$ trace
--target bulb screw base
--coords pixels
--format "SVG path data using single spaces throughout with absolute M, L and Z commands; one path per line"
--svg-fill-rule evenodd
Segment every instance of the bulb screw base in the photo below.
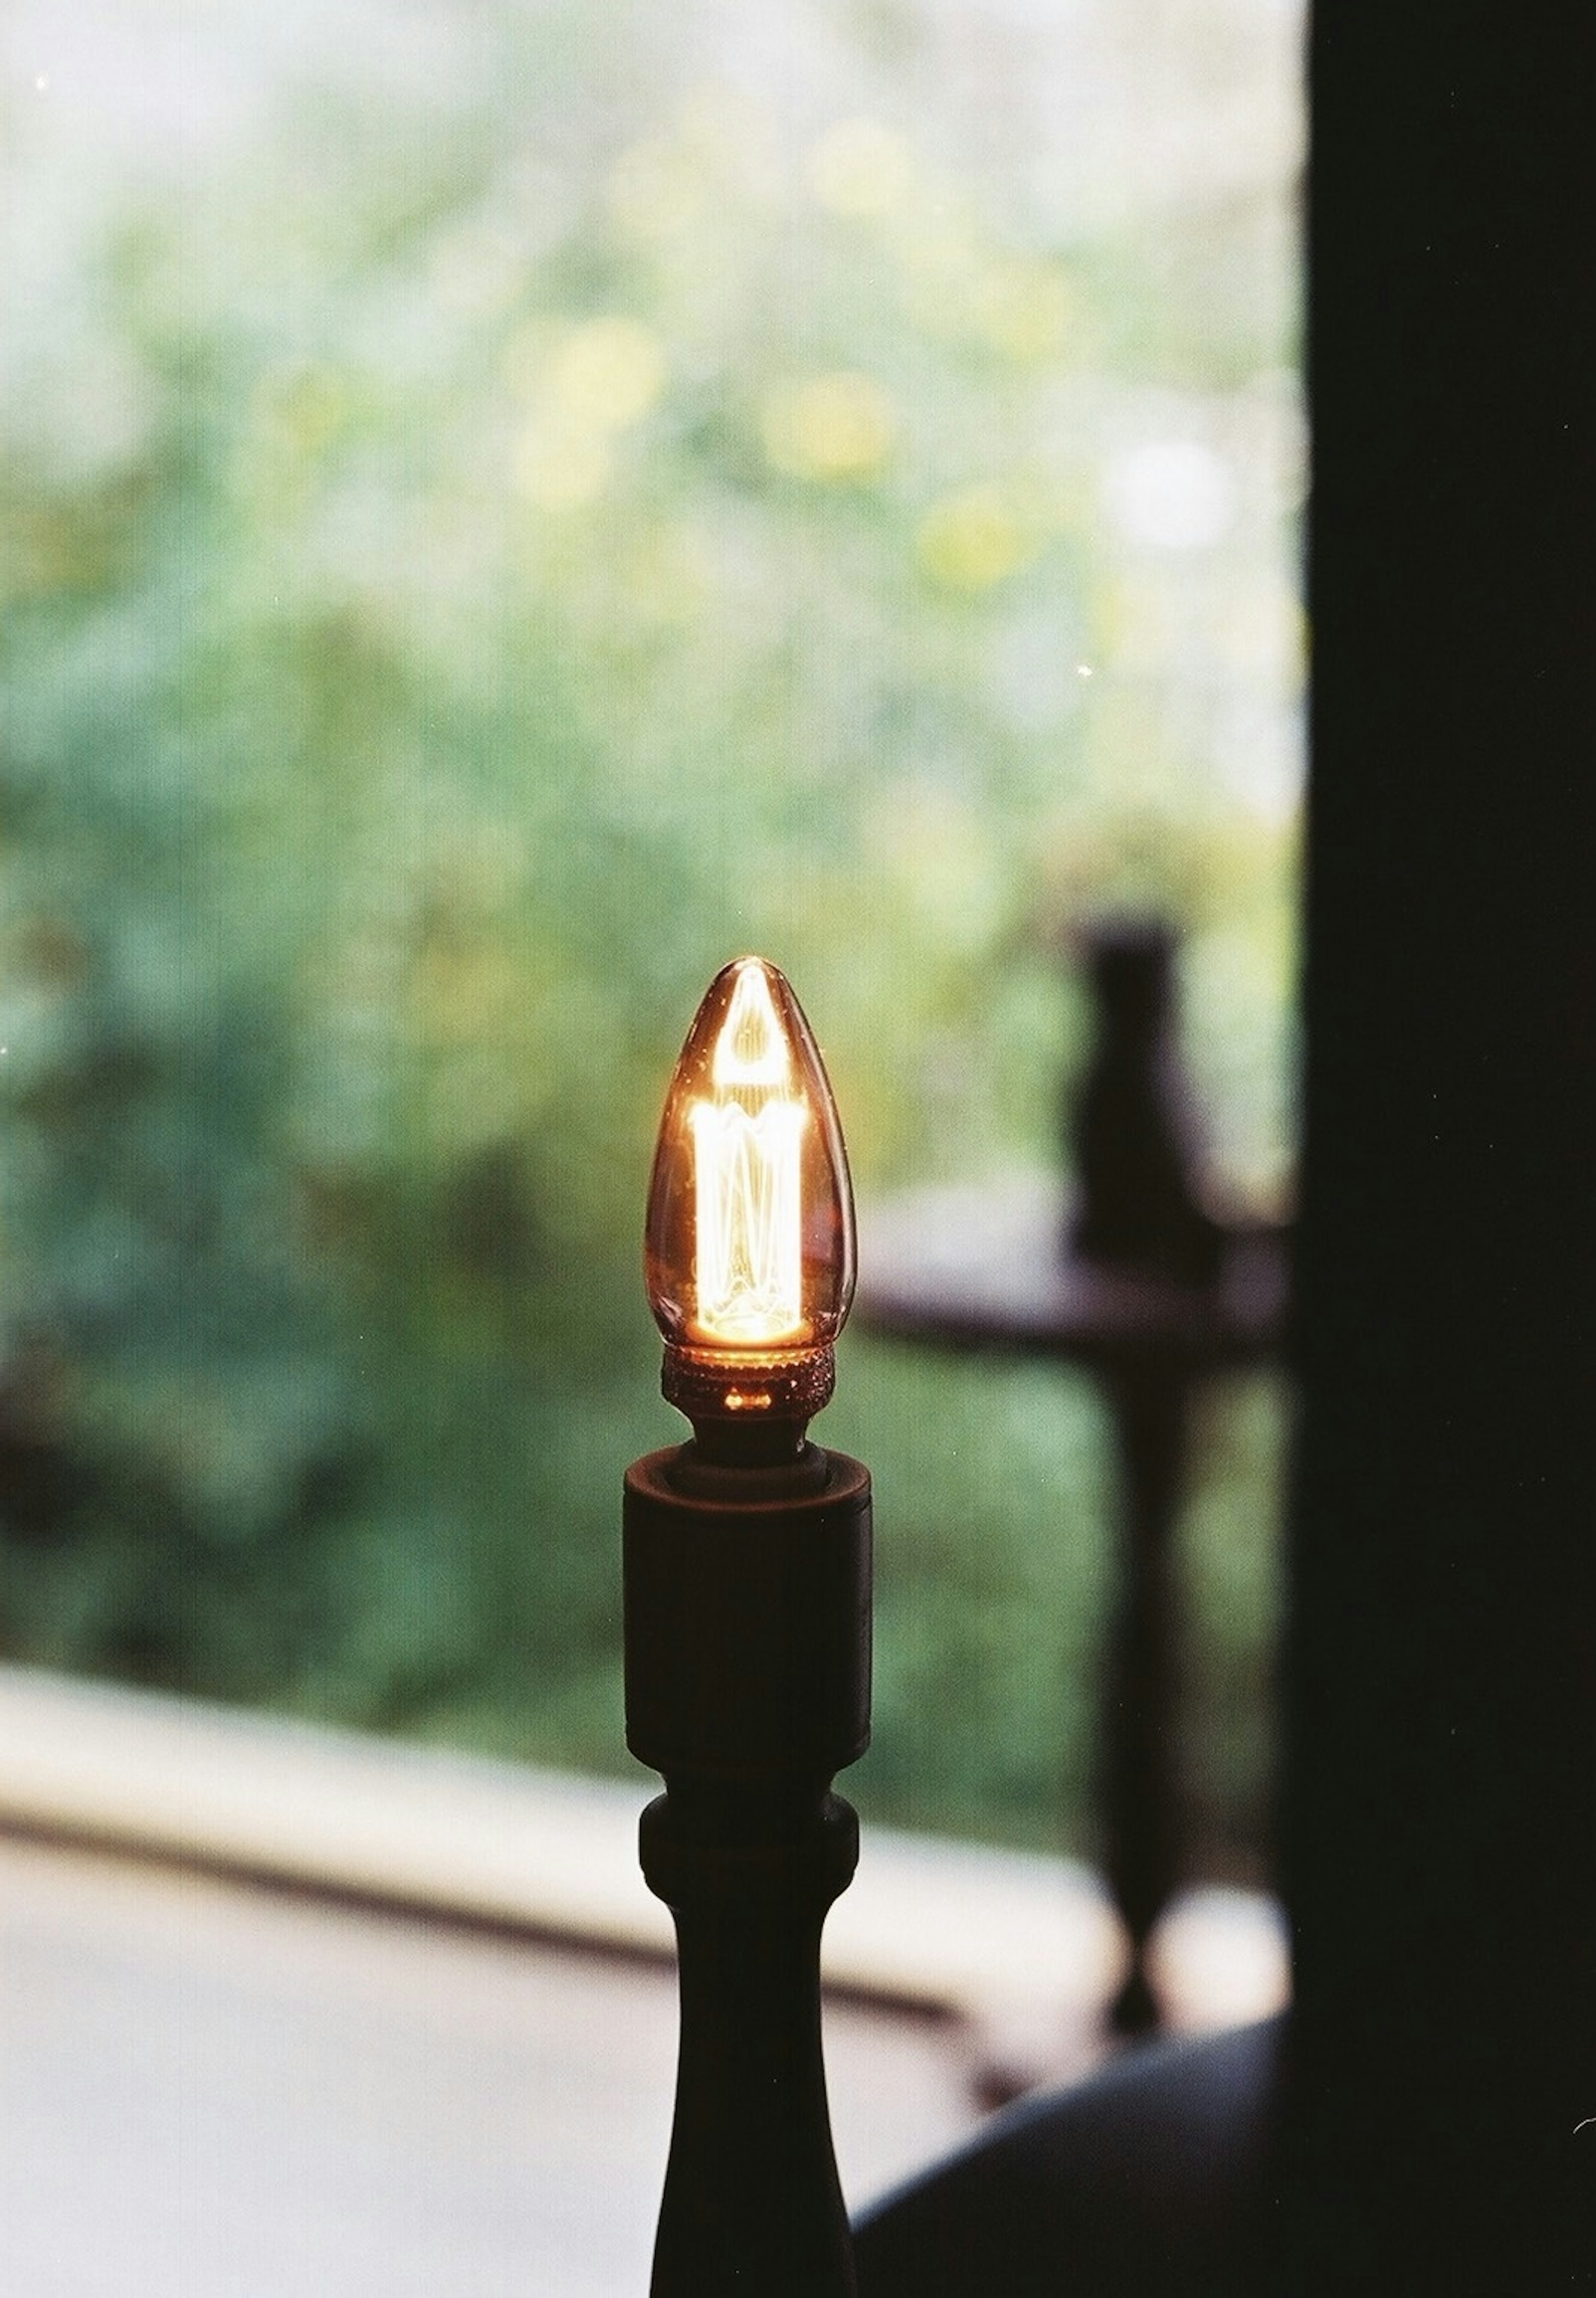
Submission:
M 798 1423 L 800 1429 L 830 1401 L 835 1385 L 834 1352 L 830 1344 L 799 1351 L 731 1352 L 724 1350 L 698 1350 L 668 1342 L 664 1352 L 660 1387 L 666 1399 L 701 1430 L 706 1422 L 748 1426 L 764 1423 Z

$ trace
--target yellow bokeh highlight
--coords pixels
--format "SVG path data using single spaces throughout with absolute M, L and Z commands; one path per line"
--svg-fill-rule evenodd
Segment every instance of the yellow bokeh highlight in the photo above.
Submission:
M 880 468 L 890 451 L 897 426 L 891 397 L 871 377 L 853 371 L 836 371 L 782 384 L 768 394 L 761 411 L 761 429 L 769 460 L 779 468 L 813 480 L 835 481 L 862 478 Z
M 899 252 L 904 267 L 901 291 L 904 311 L 914 327 L 934 338 L 947 340 L 967 333 L 979 306 L 988 257 L 970 219 L 943 202 L 932 208 L 911 208 L 904 217 Z
M 1043 542 L 1034 523 L 1023 517 L 1003 491 L 992 485 L 978 485 L 947 495 L 933 504 L 922 519 L 916 535 L 917 554 L 928 573 L 946 588 L 975 593 L 991 588 L 1032 561 Z
M 839 121 L 819 139 L 810 153 L 806 170 L 811 191 L 818 203 L 836 214 L 868 219 L 889 213 L 904 201 L 914 183 L 914 158 L 906 139 L 883 123 L 865 116 Z
M 712 79 L 688 90 L 670 127 L 642 137 L 623 151 L 612 167 L 606 189 L 610 217 L 621 236 L 641 242 L 665 243 L 703 225 L 712 233 L 724 216 L 750 199 L 758 202 L 775 189 L 776 155 L 773 124 L 765 104 L 745 87 Z
M 558 511 L 577 509 L 600 496 L 608 483 L 615 462 L 609 439 L 602 431 L 576 424 L 534 420 L 523 431 L 512 459 L 512 478 L 520 492 L 541 508 Z
M 994 261 L 979 280 L 974 301 L 979 330 L 996 349 L 1020 362 L 1036 362 L 1055 354 L 1066 340 L 1073 316 L 1073 301 L 1068 281 L 1055 266 L 1038 260 L 1013 257 Z
M 940 341 L 973 340 L 1019 363 L 1035 363 L 1056 355 L 1080 335 L 1081 311 L 1074 285 L 1063 266 L 1050 258 L 999 248 L 959 201 L 940 198 L 914 203 L 895 221 L 893 237 L 902 269 L 899 291 L 905 313 L 915 329 Z
M 681 140 L 652 136 L 631 146 L 617 159 L 608 185 L 608 204 L 617 227 L 637 239 L 666 239 L 690 227 L 706 210 L 711 178 L 703 155 Z
M 585 322 L 572 329 L 557 347 L 550 361 L 549 378 L 552 393 L 575 417 L 599 430 L 622 429 L 641 419 L 656 403 L 665 383 L 666 362 L 663 346 L 652 329 L 627 316 L 609 316 Z
M 570 327 L 550 348 L 527 334 L 515 339 L 506 355 L 507 376 L 514 390 L 531 401 L 531 413 L 511 452 L 511 479 L 523 496 L 544 509 L 578 509 L 604 492 L 615 466 L 614 439 L 650 412 L 664 387 L 667 371 L 665 349 L 657 335 L 643 323 L 624 315 L 607 315 Z

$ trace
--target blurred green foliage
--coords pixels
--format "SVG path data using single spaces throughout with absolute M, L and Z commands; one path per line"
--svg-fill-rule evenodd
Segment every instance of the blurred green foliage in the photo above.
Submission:
M 668 1435 L 637 1271 L 637 1232 L 660 1093 L 704 983 L 731 953 L 761 947 L 790 971 L 825 1045 L 862 1190 L 1049 1161 L 1081 1019 L 1063 961 L 1071 920 L 1107 902 L 1157 903 L 1186 930 L 1188 1029 L 1223 1165 L 1267 1194 L 1285 1176 L 1297 661 L 1290 528 L 1298 492 L 1288 174 L 1296 134 L 1290 24 L 1258 0 L 1045 29 L 1023 9 L 983 47 L 945 8 L 655 11 L 626 1 L 255 17 L 146 5 L 85 14 L 64 67 L 8 97 L 8 345 L 0 426 L 5 713 L 0 763 L 0 1210 L 10 1517 L 4 1641 L 10 1654 L 591 1765 L 620 1765 L 615 1520 L 621 1464 Z M 1078 1836 L 1106 1510 L 1093 1401 L 1039 1370 L 959 1372 L 850 1341 L 827 1434 L 872 1459 L 883 1529 L 878 1745 L 860 1777 L 868 1808 L 1026 1841 Z M 1212 1843 L 1240 1855 L 1260 1808 L 1274 1416 L 1258 1395 L 1217 1418 L 1193 1533 Z

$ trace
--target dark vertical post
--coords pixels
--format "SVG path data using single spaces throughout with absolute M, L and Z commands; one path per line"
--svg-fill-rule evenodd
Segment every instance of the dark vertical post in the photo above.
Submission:
M 1179 1881 L 1181 1857 L 1180 1787 L 1178 1775 L 1178 1612 L 1172 1582 L 1174 1541 L 1183 1487 L 1189 1385 L 1178 1365 L 1125 1365 L 1104 1373 L 1102 1383 L 1113 1422 L 1120 1465 L 1121 1524 L 1118 1598 L 1104 1657 L 1096 1800 L 1104 1873 L 1130 1942 L 1131 1967 L 1109 2012 L 1112 2028 L 1128 2037 L 1157 2028 L 1161 2013 L 1145 1971 L 1145 1953 L 1154 1925 Z
M 1596 756 L 1596 14 L 1580 10 L 1356 0 L 1317 10 L 1312 36 L 1310 377 L 1315 447 L 1311 572 L 1314 683 L 1307 908 L 1305 1166 L 1297 1297 L 1302 1395 L 1290 1585 L 1285 1864 L 1297 1948 L 1284 2291 L 1537 2292 L 1591 2287 L 1595 2259 L 1596 2005 L 1596 1414 L 1592 1408 L 1592 763 Z
M 1161 2014 L 1144 1965 L 1150 1933 L 1179 1879 L 1178 1673 L 1173 1549 L 1183 1494 L 1191 1372 L 1181 1350 L 1161 1345 L 1157 1310 L 1096 1367 L 1115 1432 L 1121 1501 L 1118 1591 L 1104 1663 L 1096 1790 L 1104 1872 L 1129 1938 L 1131 1966 L 1109 2015 L 1115 2030 L 1130 2036 L 1156 2028 Z M 1095 1005 L 1096 1036 L 1078 1102 L 1064 1112 L 1080 1194 L 1068 1244 L 1083 1261 L 1118 1273 L 1194 1291 L 1211 1285 L 1222 1263 L 1223 1231 L 1195 1198 L 1194 1104 L 1180 1062 L 1173 1014 L 1174 936 L 1154 919 L 1099 920 L 1088 934 L 1087 974 Z

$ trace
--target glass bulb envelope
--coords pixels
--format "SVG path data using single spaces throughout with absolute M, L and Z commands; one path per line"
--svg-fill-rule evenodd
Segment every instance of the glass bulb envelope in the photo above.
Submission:
M 665 1394 L 691 1415 L 807 1418 L 831 1392 L 831 1346 L 849 1310 L 855 1279 L 855 1225 L 847 1158 L 833 1098 L 813 1034 L 785 976 L 762 958 L 748 955 L 727 965 L 711 984 L 688 1034 L 666 1095 L 649 1192 L 644 1243 L 649 1304 L 666 1343 Z

